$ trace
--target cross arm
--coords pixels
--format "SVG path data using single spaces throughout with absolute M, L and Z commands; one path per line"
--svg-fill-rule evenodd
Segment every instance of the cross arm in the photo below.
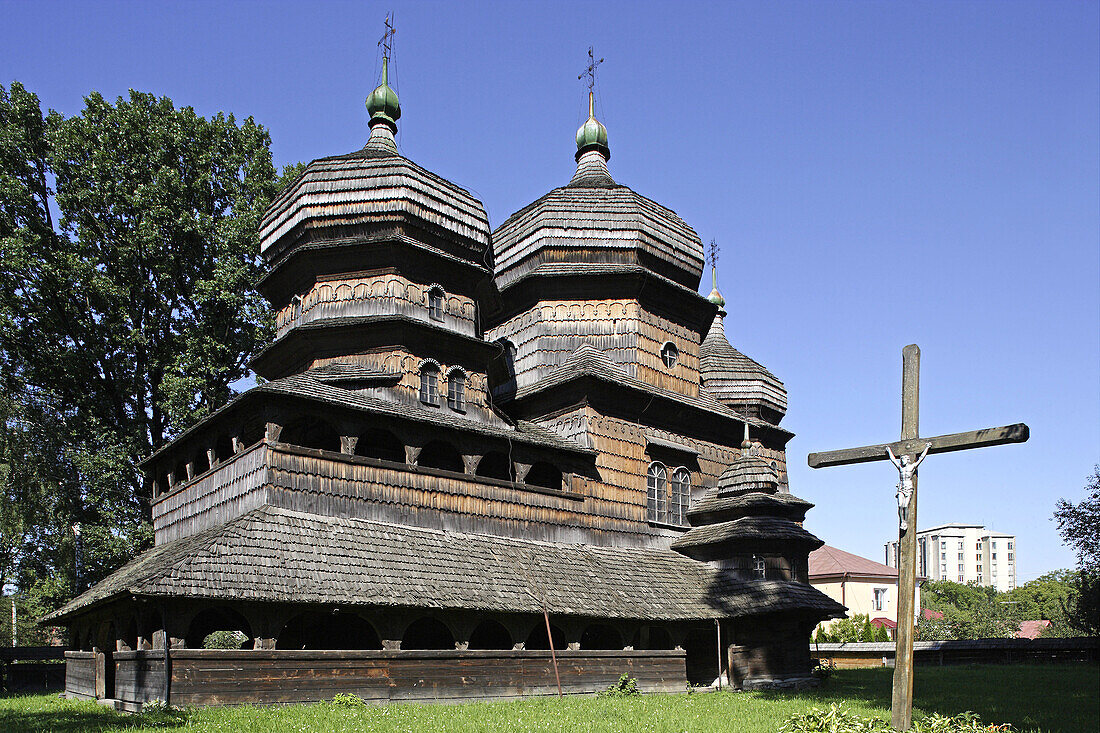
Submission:
M 886 449 L 889 447 L 896 456 L 921 454 L 927 444 L 931 444 L 929 454 L 943 453 L 975 448 L 1026 442 L 1030 435 L 1028 426 L 1022 422 L 1012 425 L 933 437 L 911 439 L 888 444 L 882 444 L 832 451 L 810 453 L 807 460 L 810 468 L 818 468 L 867 462 L 887 459 Z

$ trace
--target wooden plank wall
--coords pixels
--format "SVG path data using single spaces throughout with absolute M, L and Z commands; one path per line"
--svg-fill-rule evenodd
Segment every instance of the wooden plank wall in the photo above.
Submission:
M 175 649 L 171 651 L 171 703 L 177 705 L 283 704 L 326 700 L 338 693 L 352 693 L 375 702 L 410 700 L 445 702 L 478 699 L 504 699 L 557 694 L 553 666 L 547 651 L 256 651 Z M 607 688 L 625 673 L 636 679 L 643 692 L 682 692 L 686 683 L 684 651 L 559 651 L 557 660 L 564 694 L 590 694 Z M 156 675 L 148 672 L 142 686 L 122 683 L 124 665 L 155 664 L 161 651 L 116 653 L 120 665 L 116 685 L 120 699 L 132 703 L 164 697 Z
M 222 523 L 264 503 L 263 484 L 267 447 L 260 443 L 224 462 L 208 473 L 178 490 L 153 500 L 152 511 L 156 544 L 159 545 Z
M 506 338 L 516 347 L 515 368 L 517 386 L 522 387 L 533 383 L 553 372 L 581 345 L 589 344 L 603 352 L 629 374 L 671 391 L 692 396 L 698 396 L 700 335 L 683 326 L 647 311 L 635 300 L 545 302 L 500 324 L 485 335 L 488 340 Z M 679 363 L 670 370 L 664 367 L 660 354 L 663 345 L 670 340 L 679 351 Z
M 129 651 L 115 652 L 113 656 L 115 667 L 115 698 L 133 704 L 140 704 L 153 700 L 164 698 L 164 650 L 153 651 Z
M 86 651 L 67 651 L 65 655 L 65 692 L 67 696 L 82 699 L 94 699 L 96 695 L 96 661 L 94 652 Z

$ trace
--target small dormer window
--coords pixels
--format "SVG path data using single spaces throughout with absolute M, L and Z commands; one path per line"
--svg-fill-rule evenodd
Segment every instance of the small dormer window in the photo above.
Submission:
M 420 401 L 425 404 L 436 406 L 440 405 L 439 382 L 440 368 L 435 364 L 430 362 L 424 364 L 420 370 Z
M 466 392 L 466 374 L 459 369 L 453 369 L 448 376 L 448 404 L 451 409 L 457 411 L 462 412 L 466 412 L 465 390 Z
M 753 555 L 753 574 L 755 578 L 763 580 L 766 576 L 766 563 L 764 557 L 757 555 Z
M 431 320 L 442 321 L 444 312 L 443 305 L 444 292 L 441 287 L 435 286 L 428 291 L 428 306 L 429 316 Z
M 662 348 L 661 353 L 661 357 L 665 367 L 670 369 L 676 366 L 678 359 L 678 350 L 676 346 L 670 342 L 666 342 Z

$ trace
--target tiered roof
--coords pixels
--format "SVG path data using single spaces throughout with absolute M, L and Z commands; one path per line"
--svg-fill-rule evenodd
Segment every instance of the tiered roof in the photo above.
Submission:
M 719 306 L 719 310 L 701 346 L 700 355 L 700 372 L 704 387 L 720 401 L 741 412 L 748 412 L 761 415 L 777 425 L 787 411 L 787 394 L 783 383 L 763 366 L 734 348 L 726 337 L 723 320 L 726 313 L 717 301 L 722 299 L 716 289 L 709 298 Z

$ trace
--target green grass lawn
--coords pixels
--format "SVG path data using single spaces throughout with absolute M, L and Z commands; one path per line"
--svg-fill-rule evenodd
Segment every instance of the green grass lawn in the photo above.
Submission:
M 703 732 L 774 733 L 790 715 L 835 702 L 844 702 L 855 712 L 889 719 L 891 669 L 841 670 L 819 690 L 801 693 L 744 693 L 657 695 L 612 699 L 578 698 L 450 705 L 393 704 L 353 708 L 324 704 L 271 707 L 206 708 L 189 710 L 170 717 L 129 716 L 109 711 L 93 703 L 61 700 L 55 694 L 0 698 L 0 731 L 11 733 L 30 731 L 56 732 L 178 729 L 192 731 L 371 731 L 400 732 L 529 731 Z M 916 719 L 931 713 L 955 714 L 968 710 L 979 713 L 985 722 L 1011 723 L 1022 731 L 1092 733 L 1100 729 L 1100 666 L 1079 664 L 916 668 Z

